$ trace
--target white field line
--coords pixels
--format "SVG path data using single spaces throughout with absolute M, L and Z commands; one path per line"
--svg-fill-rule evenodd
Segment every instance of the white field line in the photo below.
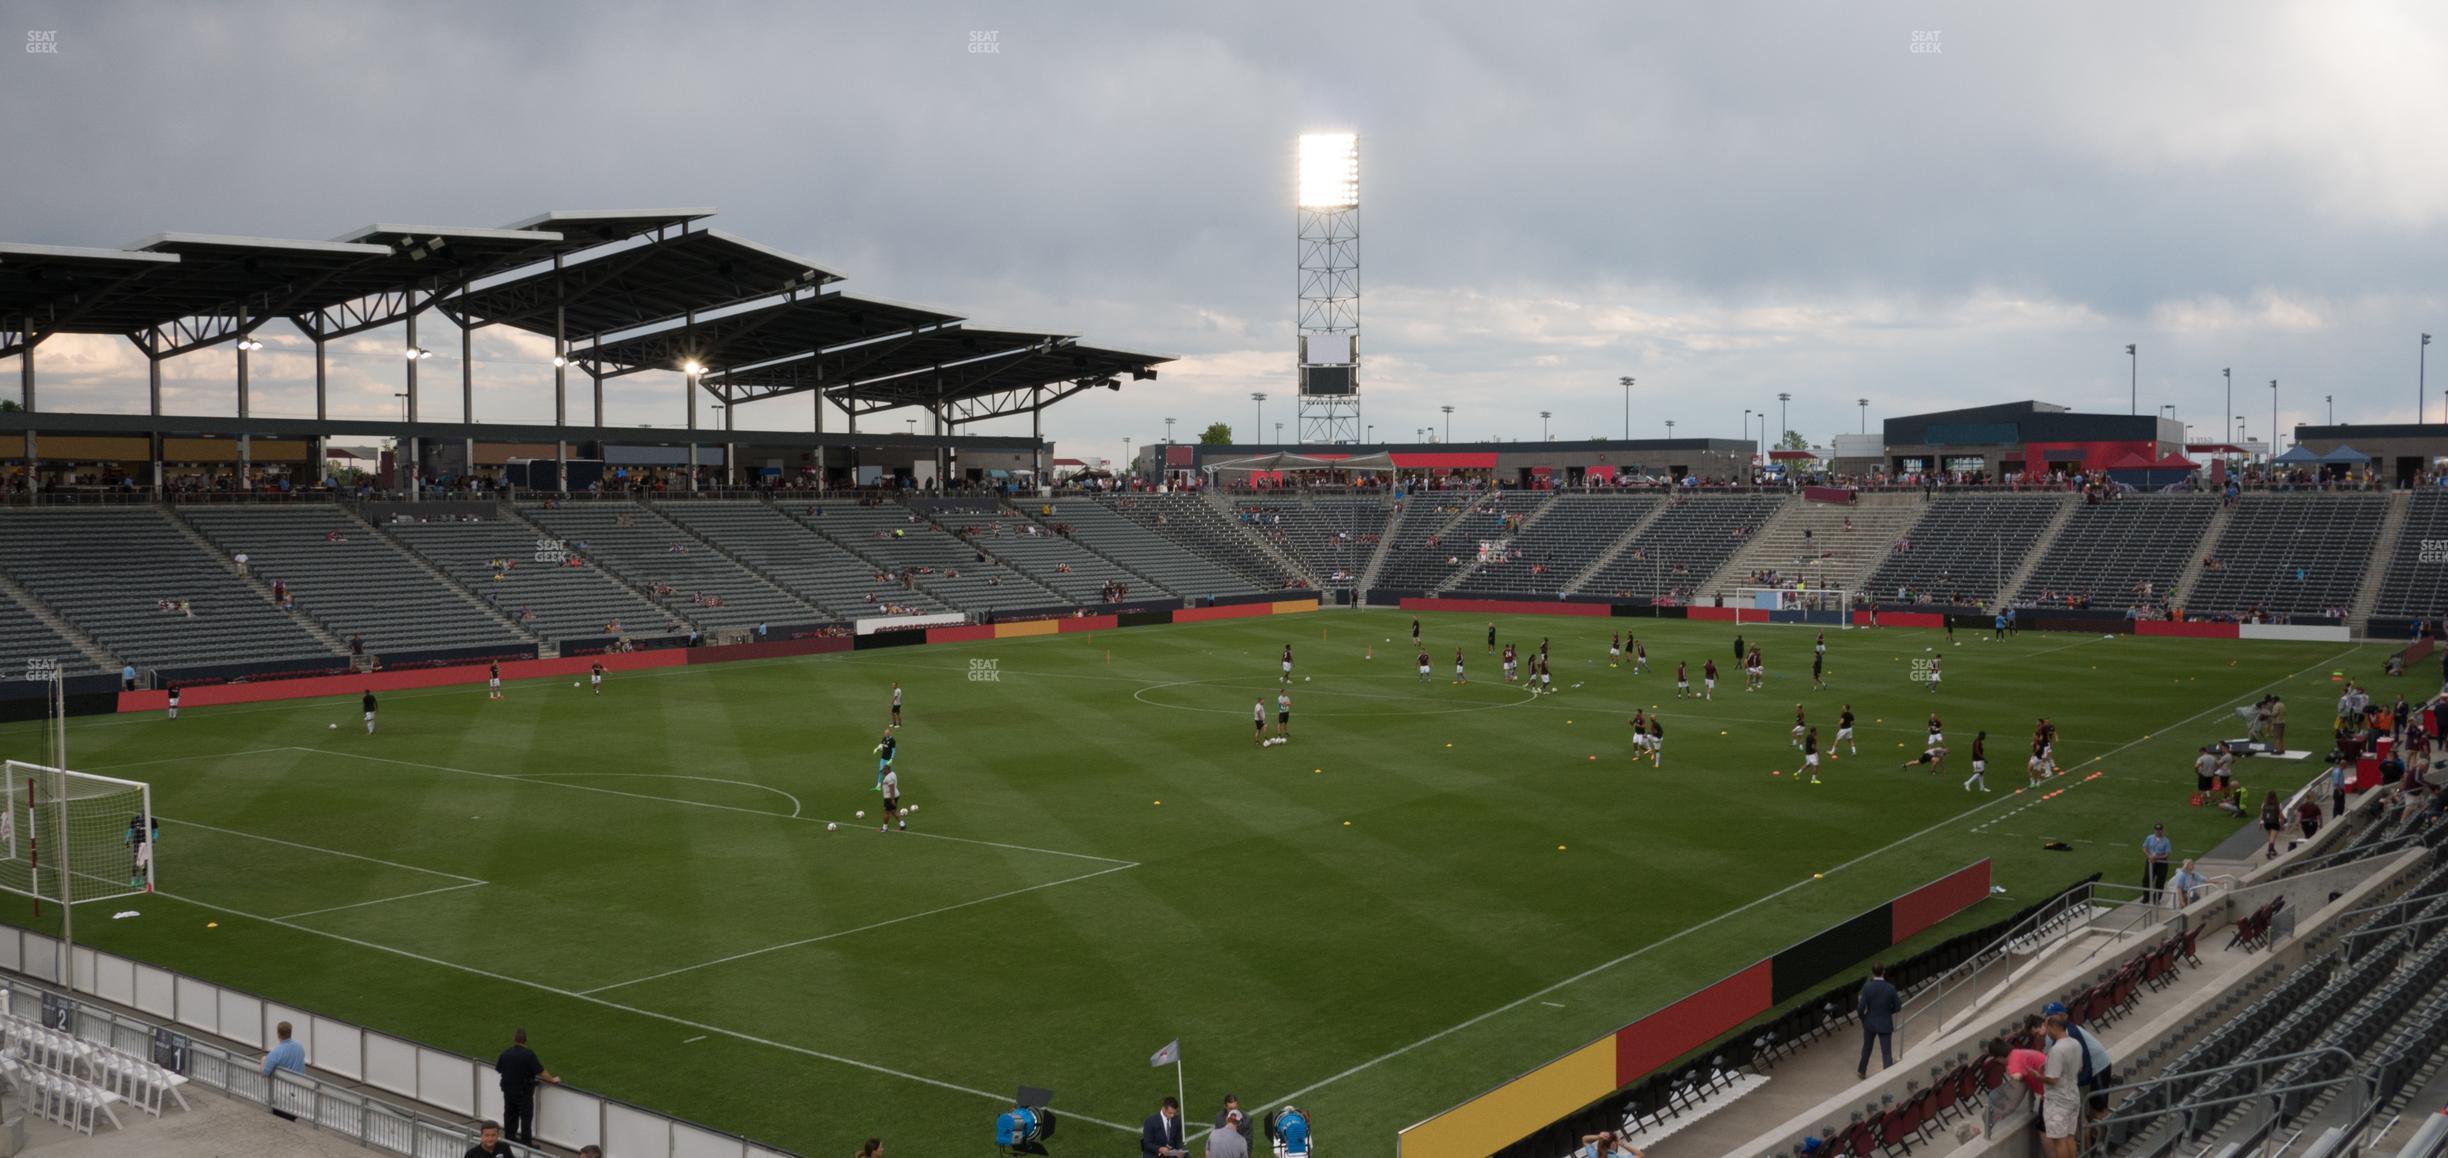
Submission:
M 458 874 L 424 868 L 355 853 L 348 852 L 191 821 L 168 817 L 161 817 L 166 823 L 205 830 L 324 854 L 371 863 L 427 875 L 443 877 L 469 885 L 486 884 L 483 880 Z
M 1069 877 L 1014 889 L 987 896 L 833 932 L 737 953 L 628 980 L 596 987 L 580 992 L 590 995 L 731 963 L 766 954 L 814 944 L 1012 897 L 1090 879 L 1138 866 L 1132 864 L 1123 864 Z
M 560 783 L 549 779 L 465 769 L 391 757 L 299 746 L 296 750 L 490 779 L 538 785 L 805 823 L 827 823 L 823 817 L 789 816 L 769 811 L 680 798 L 643 794 L 579 784 Z M 1137 862 L 1089 854 L 933 833 L 906 831 L 894 835 L 947 841 L 1084 860 L 1119 866 L 1135 866 Z M 857 829 L 864 826 L 860 821 L 839 822 Z
M 798 1046 L 665 1013 L 632 1006 L 403 949 L 182 896 L 164 893 L 165 897 L 232 916 L 246 918 L 439 967 L 682 1027 L 938 1088 L 991 1100 L 1008 1107 L 1010 1095 L 969 1087 L 802 1046 Z M 1136 1135 L 1140 1129 L 1066 1110 L 1061 1116 Z
M 458 891 L 485 885 L 484 881 L 474 881 L 411 893 L 288 914 L 278 919 L 284 921 L 390 903 L 425 896 Z
M 1745 904 L 1678 931 L 1484 1013 L 1353 1066 L 1292 1093 L 1258 1105 L 1259 1112 L 1283 1106 L 1400 1056 L 1482 1023 L 1637 958 L 1645 954 L 1807 886 L 1812 881 L 1798 881 Z M 1985 810 L 2015 799 L 2008 795 L 1997 800 L 1986 801 L 1824 871 L 1828 876 L 1861 864 Z M 2242 694 L 2249 696 L 2259 694 L 2351 655 L 2356 648 L 2348 650 Z M 2146 734 L 2154 737 L 2229 708 L 2223 703 Z M 2138 738 L 2073 767 L 2077 768 L 2103 760 L 2146 741 Z

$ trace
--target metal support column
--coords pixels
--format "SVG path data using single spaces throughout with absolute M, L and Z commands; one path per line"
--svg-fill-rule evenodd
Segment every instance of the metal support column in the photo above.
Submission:
M 35 350 L 37 343 L 34 318 L 28 314 L 22 321 L 22 335 L 23 349 L 20 355 L 21 383 L 21 406 L 29 418 L 37 412 L 37 403 L 35 368 Z M 37 468 L 37 434 L 30 424 L 23 436 L 23 449 L 28 493 L 32 494 L 40 490 Z
M 464 319 L 459 324 L 461 336 L 463 455 L 461 480 L 463 485 L 476 476 L 473 400 L 472 345 L 473 323 Z M 464 283 L 460 289 L 463 295 L 467 287 Z
M 825 427 L 824 404 L 825 400 L 822 372 L 819 368 L 816 385 L 810 392 L 813 399 L 814 432 L 822 436 Z M 816 488 L 820 498 L 827 488 L 827 450 L 820 442 L 814 453 L 816 472 Z
M 159 429 L 159 423 L 155 421 L 153 430 L 149 437 L 153 495 L 157 500 L 163 495 L 165 487 L 164 441 Z M 162 415 L 162 387 L 161 360 L 152 353 L 150 349 L 146 349 L 148 376 L 149 416 L 158 420 Z
M 1031 391 L 1032 487 L 1041 495 L 1046 482 L 1042 435 L 1043 387 L 1033 387 Z
M 417 315 L 412 290 L 405 320 L 405 404 L 406 422 L 412 427 L 418 420 L 418 354 L 416 321 Z M 399 467 L 404 470 L 406 486 L 411 502 L 421 500 L 421 441 L 415 434 L 410 433 L 399 442 L 407 448 L 406 462 Z
M 236 345 L 236 416 L 243 422 L 250 417 L 251 390 L 249 348 L 252 341 L 245 311 L 241 309 L 238 318 Z M 252 490 L 251 465 L 251 435 L 242 428 L 238 434 L 237 449 L 237 489 L 242 492 Z
M 723 473 L 725 488 L 732 488 L 739 485 L 739 474 L 736 468 L 736 444 L 727 437 L 723 445 L 725 451 Z M 734 397 L 727 400 L 723 409 L 723 427 L 727 436 L 735 429 L 735 412 L 739 401 Z
M 689 434 L 687 453 L 688 489 L 694 493 L 698 488 L 699 452 L 695 433 L 697 429 L 697 394 L 701 379 L 697 373 L 693 373 L 684 368 L 684 387 L 687 397 L 687 427 Z M 693 333 L 695 309 L 686 312 L 684 324 L 685 343 L 693 348 Z
M 315 385 L 315 413 L 318 423 L 327 420 L 327 352 L 326 341 L 319 333 L 313 337 Z M 326 443 L 324 437 L 318 434 L 309 439 L 309 468 L 314 482 L 319 484 L 328 474 L 326 467 Z
M 568 492 L 568 462 L 566 372 L 567 361 L 566 312 L 563 300 L 562 267 L 563 257 L 556 253 L 553 259 L 556 300 L 554 342 L 554 367 L 557 492 L 565 496 Z

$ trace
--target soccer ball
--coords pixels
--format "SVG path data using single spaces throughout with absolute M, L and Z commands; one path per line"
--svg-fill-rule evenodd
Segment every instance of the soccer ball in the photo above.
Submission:
M 864 819 L 864 811 L 860 810 L 855 813 L 855 817 L 858 819 Z
M 572 687 L 577 688 L 581 686 L 581 683 L 578 681 L 573 681 Z
M 1303 678 L 1303 682 L 1310 682 L 1311 677 L 1305 675 Z
M 829 821 L 826 826 L 826 831 L 832 832 L 837 830 L 837 824 Z
M 903 810 L 906 812 L 913 813 L 918 810 L 918 805 L 912 804 Z
M 333 730 L 337 729 L 337 723 L 327 724 L 327 728 Z

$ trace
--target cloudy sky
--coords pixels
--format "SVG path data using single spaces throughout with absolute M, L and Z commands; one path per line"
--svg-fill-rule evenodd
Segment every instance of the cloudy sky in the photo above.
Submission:
M 1542 408 L 1558 437 L 1622 433 L 1621 375 L 1635 375 L 1632 433 L 1739 436 L 1743 413 L 1791 392 L 1789 425 L 1817 441 L 1883 415 L 2024 397 L 2114 411 L 2128 406 L 2127 342 L 2140 343 L 2139 401 L 2210 429 L 2237 412 L 2265 436 L 2276 378 L 2281 427 L 2324 419 L 2400 422 L 2413 417 L 2419 332 L 2448 333 L 2447 6 L 2431 3 L 1455 3 L 607 4 L 110 3 L 0 0 L 1 24 L 55 35 L 56 50 L 0 60 L 0 240 L 118 246 L 164 230 L 325 239 L 373 221 L 498 225 L 545 210 L 716 205 L 720 226 L 848 274 L 844 289 L 1181 357 L 1159 380 L 1058 407 L 1048 427 L 1068 452 L 1106 453 L 1220 419 L 1250 433 L 1253 389 L 1274 392 L 1265 421 L 1289 420 L 1294 283 L 1293 146 L 1299 132 L 1344 128 L 1361 134 L 1365 417 L 1382 438 L 1451 420 L 1453 438 L 1540 438 Z M 123 341 L 61 339 L 41 348 L 46 408 L 141 410 L 143 365 Z M 477 339 L 479 419 L 550 415 L 548 348 L 489 330 Z M 336 411 L 394 413 L 397 336 L 374 335 L 337 354 Z M 309 411 L 303 340 L 276 326 L 256 371 L 262 414 Z M 226 347 L 170 367 L 171 405 L 183 412 L 231 411 Z M 681 384 L 642 374 L 614 390 L 613 421 L 677 423 Z M 804 425 L 804 405 L 742 410 L 741 426 Z M 457 381 L 455 335 L 425 339 L 443 354 L 425 372 Z

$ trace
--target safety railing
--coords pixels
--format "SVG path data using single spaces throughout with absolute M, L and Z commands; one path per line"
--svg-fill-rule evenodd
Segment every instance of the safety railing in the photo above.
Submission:
M 0 926 L 0 997 L 11 1011 L 94 1042 L 146 1056 L 210 1089 L 286 1113 L 372 1149 L 424 1158 L 457 1158 L 472 1142 L 474 1121 L 503 1116 L 497 1074 L 484 1062 L 212 984 L 207 981 L 82 946 L 74 948 L 74 992 L 60 988 L 60 941 L 29 930 Z M 540 1141 L 571 1149 L 594 1143 L 623 1158 L 791 1158 L 791 1153 L 563 1084 L 539 1088 L 535 1132 Z M 268 1048 L 284 1019 L 307 1050 L 310 1074 L 266 1077 L 248 1051 Z
M 2099 883 L 2086 881 L 2059 894 L 1978 951 L 1915 990 L 1904 999 L 1908 1010 L 1896 1029 L 1899 1035 L 1924 1012 L 1945 1007 L 1949 998 L 1993 964 L 2012 954 L 2019 943 L 2054 935 L 2091 918 L 2093 894 Z

